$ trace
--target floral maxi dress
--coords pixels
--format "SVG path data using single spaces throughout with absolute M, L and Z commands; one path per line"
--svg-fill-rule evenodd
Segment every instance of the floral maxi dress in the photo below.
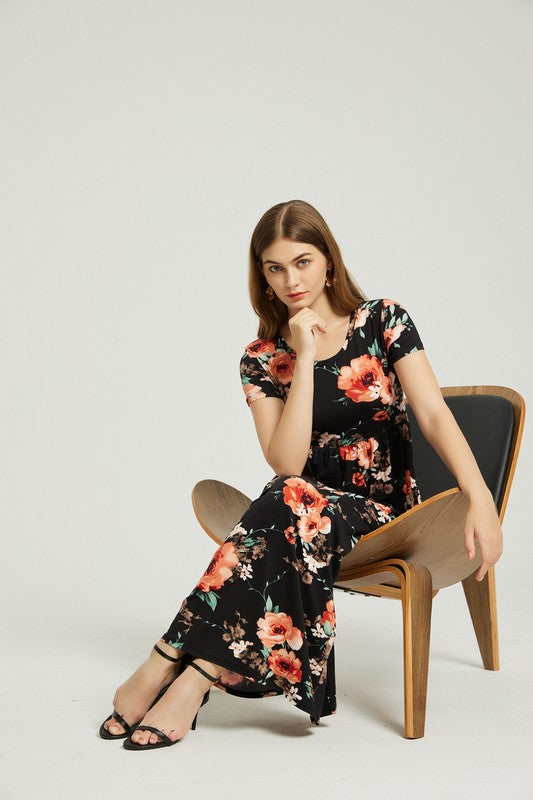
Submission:
M 226 537 L 191 593 L 184 599 L 174 620 L 163 638 L 168 644 L 219 665 L 224 671 L 215 686 L 229 693 L 245 697 L 284 695 L 292 705 L 309 714 L 313 722 L 336 712 L 335 670 L 334 665 L 335 613 L 333 587 L 342 559 L 362 537 L 422 501 L 413 471 L 410 429 L 402 389 L 393 367 L 397 360 L 424 347 L 410 314 L 398 303 L 390 299 L 365 300 L 352 311 L 343 348 L 334 356 L 314 363 L 313 428 L 307 462 L 301 475 L 273 476 Z M 278 333 L 272 340 L 257 339 L 248 345 L 240 361 L 240 375 L 248 406 L 263 397 L 286 398 L 290 389 L 296 354 Z

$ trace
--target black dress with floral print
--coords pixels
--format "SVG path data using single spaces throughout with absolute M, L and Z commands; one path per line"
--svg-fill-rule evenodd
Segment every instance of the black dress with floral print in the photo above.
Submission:
M 313 424 L 307 461 L 301 475 L 273 476 L 226 537 L 191 593 L 183 600 L 179 612 L 162 638 L 173 646 L 216 663 L 224 670 L 215 686 L 238 696 L 258 697 L 282 694 L 297 708 L 309 714 L 317 725 L 321 717 L 336 713 L 334 653 L 335 617 L 333 587 L 342 559 L 362 537 L 422 501 L 413 471 L 411 437 L 402 388 L 393 367 L 397 360 L 424 347 L 410 314 L 398 303 L 388 298 L 363 301 L 351 314 L 344 345 L 336 355 L 314 363 Z M 272 340 L 257 339 L 248 345 L 240 361 L 241 380 L 248 405 L 263 397 L 275 397 L 285 401 L 290 389 L 296 354 L 278 333 Z

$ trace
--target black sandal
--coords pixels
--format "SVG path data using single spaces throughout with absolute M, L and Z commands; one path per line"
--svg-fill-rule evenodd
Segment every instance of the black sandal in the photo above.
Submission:
M 123 743 L 124 748 L 130 750 L 146 750 L 172 746 L 182 739 L 172 740 L 168 735 L 156 728 L 148 725 L 136 725 L 129 736 Z M 145 730 L 154 733 L 164 741 L 149 744 L 140 744 L 132 741 L 131 736 L 137 730 Z M 181 657 L 188 660 L 185 666 L 192 666 L 204 676 L 214 683 L 218 681 L 221 676 L 214 677 L 209 674 L 193 661 L 188 652 Z M 210 692 L 209 688 L 203 698 L 200 708 L 208 701 Z M 197 717 L 200 709 L 199 708 L 191 725 L 191 730 L 196 730 Z
M 121 739 L 132 735 L 135 725 L 130 726 L 115 709 L 110 716 L 105 720 L 100 727 L 99 732 L 100 737 L 104 739 Z M 123 733 L 117 734 L 111 734 L 104 726 L 109 719 L 114 719 L 125 729 Z M 179 658 L 175 658 L 166 653 L 154 643 L 154 648 L 160 655 L 169 660 L 177 663 L 181 661 L 185 653 Z M 171 684 L 172 682 L 162 688 L 150 706 L 150 709 L 160 700 Z

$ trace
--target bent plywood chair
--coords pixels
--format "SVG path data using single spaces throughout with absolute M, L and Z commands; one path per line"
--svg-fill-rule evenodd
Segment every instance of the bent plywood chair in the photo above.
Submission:
M 432 602 L 439 589 L 462 582 L 485 669 L 498 670 L 499 664 L 494 567 L 480 583 L 474 577 L 481 563 L 479 547 L 473 560 L 467 558 L 464 545 L 464 528 L 468 503 L 452 475 L 422 434 L 415 418 L 406 402 L 413 444 L 414 469 L 423 502 L 361 538 L 355 547 L 343 558 L 334 588 L 347 591 L 401 599 L 403 612 L 405 738 L 421 738 L 424 734 Z M 520 394 L 510 388 L 498 386 L 441 387 L 442 394 L 471 448 L 485 481 L 491 492 L 502 524 L 522 437 L 526 405 Z M 208 479 L 196 484 L 192 492 L 193 507 L 200 524 L 214 541 L 220 545 L 251 503 L 250 497 L 224 482 Z

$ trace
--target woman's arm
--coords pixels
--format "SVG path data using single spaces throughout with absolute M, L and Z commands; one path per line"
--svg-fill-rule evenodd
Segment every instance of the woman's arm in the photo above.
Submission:
M 314 390 L 314 361 L 317 351 L 317 340 L 320 335 L 327 333 L 327 325 L 322 317 L 310 308 L 303 308 L 287 321 L 294 340 L 294 349 L 297 355 L 290 388 L 285 402 L 276 398 L 266 398 L 256 399 L 251 406 L 258 437 L 266 460 L 279 476 L 294 474 L 301 475 L 308 457 L 312 431 L 313 398 Z
M 461 490 L 468 496 L 469 504 L 465 527 L 465 545 L 468 557 L 473 558 L 475 554 L 475 539 L 479 544 L 482 556 L 482 563 L 476 575 L 476 580 L 482 580 L 488 569 L 494 565 L 501 555 L 503 549 L 501 529 L 493 497 L 482 476 L 474 456 L 452 413 L 446 403 L 424 350 L 402 357 L 393 365 L 408 401 L 413 409 L 422 433 L 455 477 Z
M 313 372 L 314 362 L 312 358 L 303 356 L 296 359 L 291 386 L 285 403 L 275 398 L 263 398 L 252 402 L 251 408 L 257 433 L 265 458 L 277 475 L 301 474 L 307 460 L 312 431 L 313 383 Z

